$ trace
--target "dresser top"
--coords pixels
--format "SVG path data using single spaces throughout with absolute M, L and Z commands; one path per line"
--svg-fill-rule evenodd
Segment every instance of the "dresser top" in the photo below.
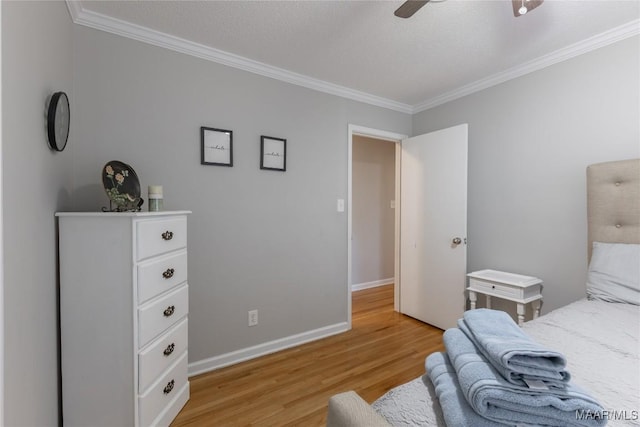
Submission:
M 61 217 L 102 217 L 143 217 L 183 215 L 190 214 L 193 212 L 186 210 L 182 210 L 178 211 L 166 211 L 150 212 L 146 211 L 130 212 L 56 212 L 54 216 Z

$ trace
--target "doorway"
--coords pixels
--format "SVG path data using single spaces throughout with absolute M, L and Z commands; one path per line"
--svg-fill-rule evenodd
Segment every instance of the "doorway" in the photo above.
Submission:
M 352 324 L 352 300 L 353 270 L 352 264 L 353 262 L 353 185 L 353 153 L 354 139 L 363 138 L 368 138 L 380 141 L 390 142 L 394 144 L 394 160 L 395 164 L 394 173 L 394 198 L 396 206 L 399 202 L 400 186 L 400 142 L 408 137 L 406 135 L 370 128 L 353 125 L 349 125 L 348 132 L 348 198 L 347 202 L 348 210 L 348 260 L 347 264 L 348 276 L 348 290 L 347 294 L 348 318 L 348 327 L 351 328 Z M 394 240 L 393 245 L 394 249 L 393 272 L 394 294 L 394 310 L 399 311 L 399 219 L 399 209 L 393 209 L 393 232 Z M 390 205 L 391 200 L 387 201 Z
M 394 239 L 395 181 L 395 142 L 354 135 L 353 139 L 352 184 L 353 189 L 351 209 L 352 213 L 352 292 L 394 283 Z
M 354 137 L 359 136 L 394 142 L 395 154 L 394 265 L 394 310 L 441 328 L 451 327 L 464 309 L 464 289 L 466 281 L 466 225 L 468 124 L 463 124 L 409 138 L 403 135 L 353 125 L 349 125 L 348 136 L 348 282 L 347 302 L 348 328 L 352 326 L 352 300 L 353 270 L 352 266 L 353 234 L 353 152 Z M 406 182 L 401 187 L 401 179 Z

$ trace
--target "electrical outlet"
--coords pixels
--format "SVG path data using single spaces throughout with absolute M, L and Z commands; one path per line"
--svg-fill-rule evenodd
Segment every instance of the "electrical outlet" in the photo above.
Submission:
M 248 326 L 254 326 L 258 325 L 258 310 L 252 310 L 248 311 Z

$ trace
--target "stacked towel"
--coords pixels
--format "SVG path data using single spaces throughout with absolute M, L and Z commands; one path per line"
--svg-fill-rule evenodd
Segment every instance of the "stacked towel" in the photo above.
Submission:
M 566 360 L 561 353 L 547 349 L 536 342 L 526 335 L 506 312 L 487 309 L 465 311 L 463 319 L 458 320 L 458 327 L 468 336 L 487 359 L 508 381 L 516 385 L 527 386 L 533 381 L 542 381 L 548 388 L 564 389 L 570 378 L 570 374 L 565 370 Z
M 529 426 L 533 425 L 554 426 L 598 427 L 607 424 L 603 416 L 580 421 L 575 413 L 602 413 L 603 409 L 589 394 L 569 382 L 565 359 L 561 354 L 545 349 L 526 336 L 505 313 L 477 309 L 478 313 L 468 312 L 460 323 L 461 329 L 454 328 L 446 331 L 443 337 L 447 353 L 434 353 L 427 358 L 426 367 L 443 410 L 447 425 L 451 427 L 508 425 L 517 426 Z M 497 324 L 506 323 L 503 334 Z M 514 331 L 508 323 L 512 323 L 518 329 Z M 526 382 L 533 383 L 533 387 L 528 386 Z
M 466 426 L 475 427 L 495 427 L 496 423 L 477 414 L 467 402 L 460 388 L 455 370 L 451 364 L 446 353 L 442 352 L 436 352 L 427 357 L 426 362 L 426 367 L 438 397 L 447 426 L 451 426 L 462 427 Z

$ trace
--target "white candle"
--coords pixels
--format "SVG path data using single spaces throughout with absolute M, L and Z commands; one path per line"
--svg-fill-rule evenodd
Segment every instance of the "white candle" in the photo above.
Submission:
M 159 185 L 150 185 L 148 188 L 149 207 L 149 211 L 163 211 L 163 187 Z

